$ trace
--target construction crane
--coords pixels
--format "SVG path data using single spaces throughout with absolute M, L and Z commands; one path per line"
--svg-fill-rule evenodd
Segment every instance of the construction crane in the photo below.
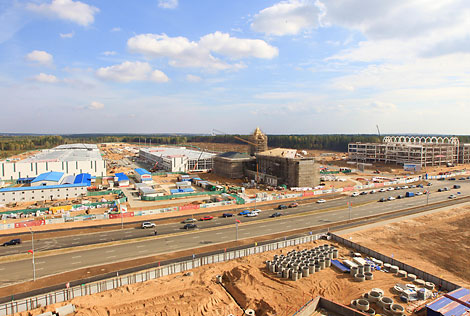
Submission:
M 240 137 L 233 135 L 231 135 L 225 132 L 215 129 L 213 129 L 211 135 L 214 136 L 218 134 L 227 135 L 231 136 L 236 139 L 246 143 L 254 146 L 258 146 L 258 144 L 252 142 L 244 139 Z M 259 179 L 259 170 L 258 163 L 256 160 L 256 173 L 257 173 L 256 178 L 257 182 Z
M 379 138 L 381 137 L 381 134 L 379 129 L 379 125 L 378 124 L 376 125 L 377 129 Z

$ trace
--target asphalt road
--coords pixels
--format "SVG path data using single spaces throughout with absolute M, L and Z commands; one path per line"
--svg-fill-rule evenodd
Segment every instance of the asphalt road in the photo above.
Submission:
M 91 266 L 105 264 L 163 253 L 199 247 L 222 242 L 234 241 L 237 234 L 233 219 L 223 219 L 219 218 L 202 224 L 205 228 L 214 227 L 210 229 L 199 229 L 185 233 L 158 236 L 155 238 L 123 244 L 76 251 L 71 253 L 52 255 L 36 259 L 36 269 L 37 277 L 45 276 Z M 239 239 L 250 238 L 280 232 L 322 225 L 347 220 L 351 215 L 352 219 L 365 216 L 374 215 L 417 206 L 422 206 L 426 204 L 426 196 L 421 196 L 382 203 L 375 203 L 379 194 L 366 196 L 352 200 L 364 202 L 371 201 L 370 203 L 352 208 L 351 213 L 344 209 L 315 213 L 299 213 L 302 209 L 288 210 L 292 216 L 284 216 L 274 219 L 266 219 L 266 217 L 275 211 L 264 211 L 264 220 L 252 220 L 248 218 L 242 218 L 238 231 Z M 24 281 L 32 279 L 32 261 L 28 260 L 0 263 L 0 286 Z M 429 198 L 430 203 L 448 200 L 449 192 L 432 193 Z M 465 184 L 460 190 L 462 196 L 468 196 L 470 192 L 470 184 Z M 168 225 L 167 229 L 171 232 L 180 231 L 180 225 Z M 339 205 L 345 205 L 345 199 L 333 202 Z M 387 192 L 386 196 L 393 195 L 397 196 L 399 192 Z M 451 182 L 446 184 L 441 182 L 439 186 L 450 186 Z M 230 226 L 213 227 L 216 225 L 225 225 L 232 225 Z M 434 185 L 434 191 L 438 186 Z
M 379 192 L 375 194 L 369 194 L 356 197 L 345 197 L 332 200 L 322 204 L 312 203 L 301 205 L 296 208 L 291 208 L 283 210 L 264 210 L 256 217 L 249 217 L 237 215 L 232 218 L 225 218 L 219 217 L 209 221 L 197 221 L 198 229 L 203 229 L 233 224 L 236 218 L 244 223 L 256 221 L 268 218 L 274 213 L 278 211 L 285 215 L 301 214 L 307 212 L 327 210 L 333 208 L 346 207 L 348 201 L 351 201 L 353 213 L 356 211 L 356 205 L 360 205 L 366 203 L 376 203 L 376 208 L 389 207 L 393 208 L 398 207 L 402 208 L 419 203 L 425 203 L 426 198 L 424 195 L 415 197 L 381 203 L 376 201 L 383 197 L 396 196 L 400 194 L 404 195 L 406 191 L 411 191 L 415 192 L 427 190 L 432 191 L 428 202 L 435 202 L 446 198 L 452 193 L 457 194 L 454 192 L 449 192 L 437 193 L 437 188 L 450 187 L 458 182 L 462 187 L 459 191 L 464 195 L 470 195 L 470 181 L 434 181 L 434 185 L 423 189 L 418 188 L 406 190 Z M 87 245 L 152 236 L 154 235 L 154 229 L 141 229 L 139 224 L 136 224 L 134 228 L 128 228 L 85 234 L 76 235 L 46 239 L 36 240 L 34 247 L 36 252 Z M 0 256 L 4 256 L 25 253 L 32 248 L 31 241 L 24 240 L 21 245 L 9 246 L 0 248 Z M 156 228 L 159 236 L 167 234 L 172 234 L 185 231 L 181 228 L 185 225 L 181 223 L 160 224 Z M 375 209 L 371 205 L 370 214 L 374 213 Z M 228 210 L 224 212 L 236 214 L 240 211 L 232 212 Z M 202 216 L 194 216 L 198 219 Z M 287 202 L 280 201 L 279 204 Z M 12 239 L 17 237 L 11 236 Z

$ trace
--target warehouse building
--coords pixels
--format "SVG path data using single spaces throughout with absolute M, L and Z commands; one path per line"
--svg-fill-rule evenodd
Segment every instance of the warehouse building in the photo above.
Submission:
M 57 172 L 52 171 L 45 173 L 41 174 L 31 181 L 31 186 L 45 186 L 56 185 L 60 184 L 64 176 L 64 172 Z
M 125 173 L 116 173 L 114 177 L 114 181 L 117 182 L 118 186 L 121 187 L 125 187 L 129 186 L 130 183 L 129 178 Z
M 187 147 L 152 147 L 150 148 L 141 148 L 139 152 L 139 157 L 149 162 L 153 165 L 155 165 L 159 168 L 169 172 L 188 172 L 197 171 L 206 172 L 213 169 L 213 159 L 216 154 L 185 148 Z
M 150 172 L 145 169 L 141 168 L 136 168 L 135 171 L 137 180 L 142 183 L 145 182 L 151 182 L 152 180 L 152 176 Z
M 0 178 L 4 180 L 12 180 L 16 179 L 36 177 L 43 173 L 50 172 L 61 172 L 67 175 L 76 175 L 82 173 L 88 173 L 93 176 L 106 176 L 106 165 L 97 146 L 89 144 L 68 144 L 58 146 L 52 149 L 44 150 L 37 154 L 28 158 L 18 161 L 4 160 L 0 161 Z
M 421 167 L 464 163 L 470 163 L 470 144 L 460 144 L 458 138 L 454 137 L 418 137 L 396 136 L 385 136 L 382 143 L 348 143 L 348 149 L 349 159 L 358 162 L 379 162 L 405 165 L 406 164 L 413 164 Z
M 0 203 L 26 202 L 33 201 L 42 201 L 62 199 L 74 199 L 87 193 L 87 185 L 83 183 L 78 184 L 55 185 L 22 187 L 13 187 L 0 189 Z

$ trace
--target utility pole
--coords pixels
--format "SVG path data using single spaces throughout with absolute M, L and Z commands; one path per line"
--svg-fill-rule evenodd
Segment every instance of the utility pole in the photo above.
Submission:
M 33 275 L 33 281 L 37 280 L 36 279 L 35 259 L 34 241 L 34 234 L 31 228 L 29 226 L 28 228 L 31 234 L 32 248 L 32 257 Z

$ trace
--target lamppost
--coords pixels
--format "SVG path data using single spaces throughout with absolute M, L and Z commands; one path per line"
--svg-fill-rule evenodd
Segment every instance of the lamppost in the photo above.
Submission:
M 34 242 L 34 234 L 31 228 L 29 226 L 28 228 L 31 234 L 32 248 L 32 256 L 33 274 L 33 281 L 37 280 L 36 279 L 35 261 L 35 257 Z
M 236 241 L 238 241 L 238 225 L 240 222 L 237 218 L 236 223 Z
M 351 202 L 350 198 L 348 203 L 349 215 L 349 221 L 351 221 Z

